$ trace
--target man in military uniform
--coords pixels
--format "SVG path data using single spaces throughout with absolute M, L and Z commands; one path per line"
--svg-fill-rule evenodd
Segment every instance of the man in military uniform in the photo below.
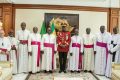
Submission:
M 58 48 L 57 49 L 59 53 L 59 57 L 60 69 L 59 73 L 63 72 L 66 73 L 66 66 L 67 54 L 69 50 L 69 46 L 71 39 L 70 32 L 67 32 L 66 30 L 66 26 L 64 25 L 62 25 L 62 31 L 58 32 L 57 35 L 57 40 Z

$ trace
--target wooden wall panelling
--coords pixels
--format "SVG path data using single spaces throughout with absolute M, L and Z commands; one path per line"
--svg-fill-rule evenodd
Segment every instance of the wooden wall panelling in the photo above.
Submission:
M 0 7 L 0 21 L 2 21 L 2 7 Z
M 12 5 L 3 5 L 3 25 L 5 32 L 6 37 L 7 36 L 9 31 L 12 29 Z
M 114 27 L 118 27 L 119 25 L 119 9 L 113 8 L 111 8 L 110 11 L 110 31 L 111 33 Z

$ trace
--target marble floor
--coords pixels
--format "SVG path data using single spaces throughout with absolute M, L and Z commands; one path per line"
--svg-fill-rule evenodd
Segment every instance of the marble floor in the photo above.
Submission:
M 78 74 L 79 73 L 71 73 L 67 72 L 69 73 L 64 74 L 66 73 L 60 73 L 46 74 L 42 73 L 34 74 L 31 75 L 28 80 L 54 80 L 52 79 L 57 80 L 98 80 L 90 73 L 86 73 L 82 72 Z M 21 73 L 23 74 L 18 74 L 13 76 L 13 80 L 25 80 L 27 78 L 28 74 L 27 74 Z M 106 76 L 101 76 L 95 75 L 101 80 L 109 80 L 111 79 L 104 77 Z

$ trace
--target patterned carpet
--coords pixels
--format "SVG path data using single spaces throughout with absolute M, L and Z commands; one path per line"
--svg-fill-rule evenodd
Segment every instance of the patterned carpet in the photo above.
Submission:
M 40 72 L 42 73 L 32 74 L 30 75 L 28 79 L 29 80 L 98 80 L 90 73 L 83 73 L 85 72 L 77 73 L 71 73 L 69 72 L 65 73 L 61 73 L 55 72 L 51 74 L 47 73 L 44 73 Z

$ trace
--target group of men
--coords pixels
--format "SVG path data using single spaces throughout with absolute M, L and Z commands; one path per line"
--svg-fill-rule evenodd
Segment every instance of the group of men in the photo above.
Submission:
M 62 27 L 62 31 L 57 32 L 56 36 L 52 34 L 51 26 L 47 28 L 47 33 L 41 36 L 38 32 L 38 28 L 36 27 L 33 28 L 33 32 L 31 34 L 26 28 L 26 23 L 22 21 L 21 26 L 21 30 L 17 31 L 16 33 L 16 37 L 12 37 L 14 36 L 14 32 L 11 30 L 8 37 L 4 37 L 4 31 L 2 27 L 0 27 L 0 61 L 13 61 L 13 74 L 22 73 L 27 73 L 32 71 L 32 73 L 36 73 L 42 70 L 46 73 L 50 72 L 51 74 L 55 69 L 56 71 L 56 56 L 58 52 L 59 58 L 59 62 L 60 68 L 59 73 L 63 72 L 66 73 L 66 69 L 70 70 L 73 74 L 73 72 L 77 72 L 79 73 L 82 69 L 86 72 L 93 72 L 96 74 L 100 75 L 104 75 L 108 77 L 111 77 L 111 69 L 112 61 L 115 61 L 116 63 L 120 63 L 120 54 L 119 50 L 120 46 L 120 41 L 119 43 L 120 36 L 118 33 L 117 28 L 113 29 L 114 34 L 112 35 L 109 33 L 105 31 L 105 26 L 100 26 L 100 32 L 96 34 L 95 35 L 91 34 L 91 30 L 90 28 L 86 28 L 86 32 L 83 36 L 79 36 L 79 29 L 77 28 L 74 29 L 74 34 L 71 38 L 71 36 L 70 32 L 66 31 L 66 27 L 64 24 Z

